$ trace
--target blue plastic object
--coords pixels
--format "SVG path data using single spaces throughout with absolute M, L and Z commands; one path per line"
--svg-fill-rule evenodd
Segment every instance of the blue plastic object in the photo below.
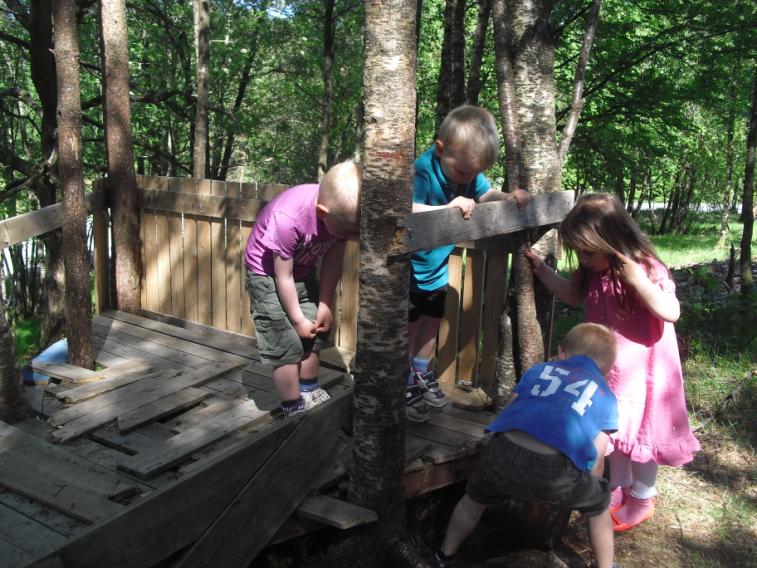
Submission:
M 67 339 L 64 338 L 52 344 L 33 359 L 33 363 L 43 362 L 54 363 L 68 363 L 68 350 Z M 33 371 L 30 367 L 26 367 L 21 370 L 23 383 L 30 386 L 43 385 L 49 384 L 49 376 Z

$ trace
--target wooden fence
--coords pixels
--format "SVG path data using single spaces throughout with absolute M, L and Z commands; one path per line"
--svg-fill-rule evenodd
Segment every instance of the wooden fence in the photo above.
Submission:
M 247 335 L 255 335 L 249 312 L 249 299 L 244 286 L 244 248 L 259 208 L 286 187 L 278 184 L 263 185 L 193 179 L 137 176 L 142 195 L 141 229 L 143 266 L 142 305 L 146 310 Z M 457 382 L 488 387 L 493 378 L 498 339 L 498 324 L 506 293 L 508 253 L 480 250 L 471 245 L 456 248 L 450 259 L 450 286 L 438 343 L 437 370 L 443 384 L 451 385 Z M 340 352 L 355 352 L 357 340 L 358 282 L 358 244 L 349 242 L 345 257 L 343 275 L 336 303 L 335 343 Z

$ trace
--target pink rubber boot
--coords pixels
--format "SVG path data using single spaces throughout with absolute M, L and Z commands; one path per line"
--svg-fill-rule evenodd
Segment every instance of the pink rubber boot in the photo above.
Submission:
M 626 502 L 616 511 L 611 513 L 615 532 L 622 532 L 632 528 L 651 518 L 654 514 L 655 508 L 654 498 L 640 499 L 633 496 L 633 494 L 629 493 Z

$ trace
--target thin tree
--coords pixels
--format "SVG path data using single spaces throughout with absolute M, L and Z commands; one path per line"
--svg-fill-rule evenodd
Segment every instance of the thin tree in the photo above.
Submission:
M 379 516 L 379 542 L 393 542 L 393 548 L 408 551 L 401 538 L 405 524 L 404 469 L 404 436 L 405 426 L 404 381 L 408 362 L 407 333 L 408 266 L 406 262 L 387 264 L 386 252 L 394 239 L 395 228 L 410 211 L 410 192 L 414 161 L 415 75 L 416 55 L 415 44 L 416 0 L 387 0 L 366 3 L 364 84 L 365 98 L 365 150 L 360 249 L 360 293 L 353 418 L 354 444 L 350 492 L 352 500 L 376 511 Z
M 28 401 L 23 391 L 20 374 L 17 362 L 14 340 L 6 315 L 6 308 L 1 285 L 0 288 L 0 420 L 12 424 L 32 415 L 32 411 Z M 4 280 L 3 266 L 0 262 L 0 281 Z
M 747 151 L 745 167 L 742 208 L 743 230 L 740 246 L 740 265 L 741 279 L 740 288 L 742 295 L 746 298 L 752 294 L 753 281 L 751 270 L 751 242 L 753 234 L 754 220 L 754 183 L 755 157 L 757 142 L 757 71 L 754 78 L 753 95 L 747 142 Z
M 467 82 L 466 97 L 468 104 L 477 105 L 480 92 L 484 81 L 481 73 L 491 12 L 491 6 L 492 0 L 478 0 L 478 12 L 477 23 L 471 53 Z
M 128 44 L 125 0 L 100 0 L 100 12 L 103 58 L 105 136 L 107 161 L 108 183 L 113 213 L 114 266 L 115 282 L 115 307 L 126 312 L 139 313 L 141 292 L 140 275 L 141 269 L 140 240 L 134 236 L 139 234 L 139 213 L 133 154 L 129 92 Z
M 80 83 L 79 74 L 79 52 L 75 0 L 55 0 L 53 8 L 53 19 L 55 43 L 54 51 L 58 78 L 58 125 L 59 173 L 63 194 L 63 219 L 62 228 L 65 275 L 65 312 L 68 335 L 69 360 L 72 364 L 89 369 L 93 368 L 93 351 L 91 337 L 91 305 L 86 237 L 86 211 L 82 168 Z
M 317 179 L 321 180 L 328 167 L 329 132 L 331 120 L 331 109 L 333 94 L 333 69 L 335 50 L 335 44 L 334 37 L 336 21 L 334 13 L 335 0 L 324 0 L 323 5 L 324 10 L 323 19 L 323 60 L 322 65 L 323 95 L 321 101 L 321 126 L 318 156 L 318 164 Z
M 437 100 L 435 132 L 439 127 L 441 123 L 449 112 L 466 101 L 465 82 L 465 32 L 464 28 L 466 4 L 465 0 L 446 0 L 444 16 L 444 31 L 437 91 Z
M 196 50 L 196 115 L 194 127 L 193 162 L 193 177 L 205 179 L 208 149 L 208 110 L 209 92 L 208 88 L 210 48 L 210 0 L 193 0 L 193 6 Z

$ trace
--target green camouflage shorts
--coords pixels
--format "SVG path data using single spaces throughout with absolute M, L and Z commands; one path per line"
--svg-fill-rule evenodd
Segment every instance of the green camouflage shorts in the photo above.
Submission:
M 318 351 L 330 346 L 329 340 L 330 332 L 318 334 L 313 340 L 300 338 L 291 323 L 279 299 L 275 284 L 275 279 L 271 276 L 255 274 L 247 270 L 246 287 L 251 300 L 251 313 L 256 332 L 258 350 L 261 362 L 277 367 L 289 364 L 296 364 L 312 351 Z M 300 306 L 305 317 L 310 320 L 315 320 L 319 295 L 319 283 L 314 270 L 305 280 L 295 283 Z

